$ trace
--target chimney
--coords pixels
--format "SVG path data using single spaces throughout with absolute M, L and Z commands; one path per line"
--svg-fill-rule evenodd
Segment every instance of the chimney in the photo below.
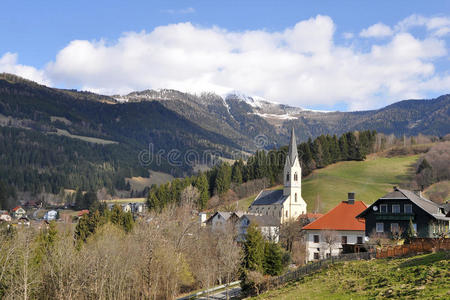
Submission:
M 348 204 L 354 204 L 355 200 L 355 193 L 353 192 L 349 192 L 348 195 Z

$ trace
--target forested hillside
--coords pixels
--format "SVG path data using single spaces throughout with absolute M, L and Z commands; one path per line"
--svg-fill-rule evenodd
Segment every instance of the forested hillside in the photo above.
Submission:
M 340 159 L 361 159 L 358 147 L 364 144 L 365 135 L 352 134 L 347 136 L 347 141 L 344 158 L 339 158 L 335 149 L 342 146 L 340 140 L 332 135 L 365 130 L 376 130 L 381 133 L 401 135 L 415 133 L 425 133 L 442 136 L 450 132 L 449 110 L 450 96 L 446 95 L 433 100 L 413 101 L 403 101 L 376 111 L 356 112 L 315 112 L 236 95 L 230 95 L 224 98 L 211 93 L 193 95 L 172 90 L 134 92 L 121 98 L 73 90 L 63 90 L 46 87 L 10 74 L 0 74 L 0 178 L 6 186 L 36 194 L 43 192 L 58 193 L 62 188 L 90 190 L 105 187 L 113 194 L 115 190 L 128 189 L 124 178 L 135 176 L 147 177 L 149 169 L 160 171 L 179 177 L 195 174 L 194 165 L 212 163 L 204 157 L 206 152 L 227 158 L 246 158 L 257 150 L 259 155 L 265 155 L 261 150 L 279 149 L 288 142 L 288 130 L 294 126 L 300 141 L 305 142 L 298 147 L 304 158 L 304 172 L 325 166 Z M 242 178 L 269 178 L 274 182 L 277 170 L 270 170 L 269 176 L 241 174 Z M 187 154 L 194 155 L 194 163 L 186 163 Z M 143 151 L 150 156 L 146 161 L 141 160 Z M 214 191 L 210 183 L 209 194 Z

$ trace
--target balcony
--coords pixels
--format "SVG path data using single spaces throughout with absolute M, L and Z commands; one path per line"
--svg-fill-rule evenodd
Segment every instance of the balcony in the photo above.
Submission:
M 377 221 L 380 220 L 387 220 L 402 221 L 400 220 L 409 221 L 411 218 L 414 222 L 415 214 L 413 213 L 385 213 L 377 212 L 373 214 L 375 214 L 375 218 Z

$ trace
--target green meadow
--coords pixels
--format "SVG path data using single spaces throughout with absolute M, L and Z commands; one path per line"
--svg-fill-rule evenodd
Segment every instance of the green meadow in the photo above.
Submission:
M 302 195 L 308 206 L 308 211 L 317 211 L 323 213 L 328 211 L 334 207 L 341 201 L 346 200 L 348 192 L 356 192 L 356 200 L 362 200 L 367 204 L 371 204 L 380 197 L 392 190 L 393 186 L 410 181 L 413 171 L 413 165 L 417 160 L 419 156 L 415 155 L 413 156 L 406 156 L 386 158 L 384 157 L 370 156 L 364 161 L 354 161 L 340 162 L 329 166 L 325 168 L 316 170 L 302 181 Z
M 324 213 L 336 206 L 339 202 L 347 199 L 347 192 L 356 192 L 356 200 L 362 200 L 367 204 L 371 204 L 380 197 L 392 190 L 393 186 L 410 181 L 413 171 L 413 166 L 419 157 L 419 155 L 393 157 L 388 158 L 371 155 L 364 161 L 353 161 L 339 162 L 322 169 L 315 170 L 312 174 L 302 179 L 302 196 L 308 205 L 308 211 L 312 212 L 316 211 Z M 255 198 L 256 195 L 249 197 L 240 200 L 238 206 L 240 210 L 246 210 Z M 279 186 L 275 188 L 283 188 Z
M 282 288 L 265 293 L 254 299 L 269 299 L 296 300 L 306 299 L 310 300 L 319 299 L 437 299 L 450 299 L 450 252 L 439 252 L 433 254 L 429 254 L 399 259 L 383 259 L 367 261 L 358 261 L 338 263 L 311 275 L 305 277 Z

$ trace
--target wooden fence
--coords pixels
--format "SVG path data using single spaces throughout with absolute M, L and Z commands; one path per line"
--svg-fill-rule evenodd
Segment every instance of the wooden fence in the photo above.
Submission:
M 415 254 L 428 252 L 441 251 L 446 251 L 450 250 L 450 239 L 419 238 L 412 240 L 412 243 L 403 245 L 393 246 L 389 246 L 376 250 L 376 258 L 381 258 L 396 257 Z
M 297 280 L 305 276 L 317 271 L 334 263 L 343 261 L 362 260 L 367 260 L 375 258 L 375 252 L 361 252 L 359 253 L 342 254 L 338 256 L 333 256 L 326 259 L 320 260 L 316 262 L 310 263 L 291 271 L 277 277 L 271 278 L 259 284 L 257 288 L 254 289 L 259 293 L 268 290 L 277 288 L 291 281 Z

